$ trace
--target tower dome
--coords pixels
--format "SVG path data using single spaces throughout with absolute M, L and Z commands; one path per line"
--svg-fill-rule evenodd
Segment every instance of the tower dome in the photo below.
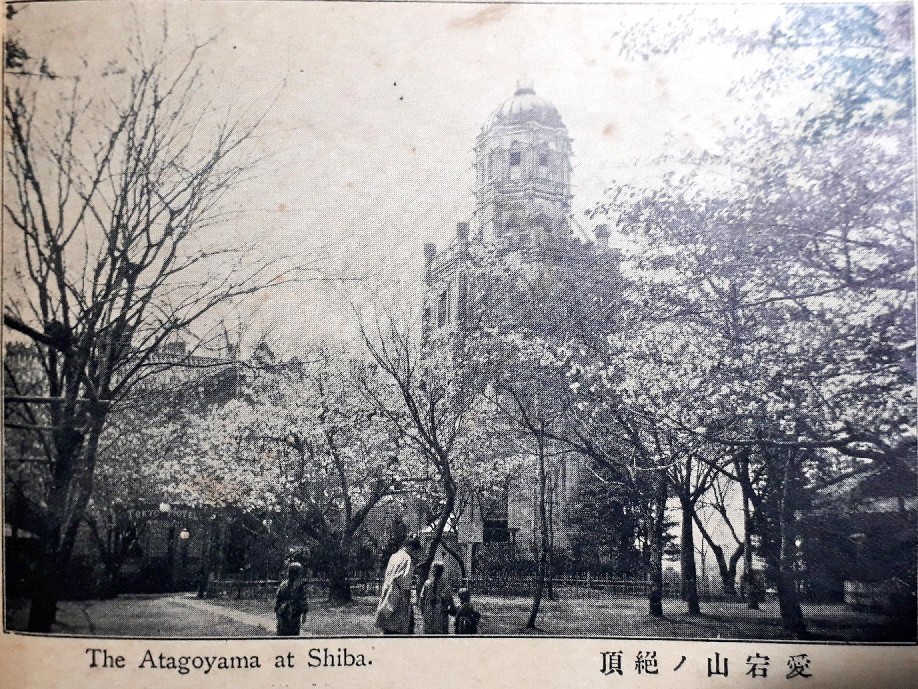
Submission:
M 521 85 L 516 90 L 513 95 L 501 104 L 491 115 L 485 124 L 485 128 L 503 125 L 510 125 L 528 122 L 535 122 L 552 127 L 560 127 L 564 126 L 557 108 L 551 101 L 537 94 L 531 85 Z

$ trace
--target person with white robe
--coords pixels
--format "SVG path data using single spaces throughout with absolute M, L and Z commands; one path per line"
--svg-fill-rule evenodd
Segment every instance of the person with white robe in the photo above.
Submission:
M 379 604 L 377 608 L 375 625 L 385 634 L 412 634 L 414 630 L 414 618 L 412 600 L 412 588 L 414 584 L 414 561 L 420 553 L 421 547 L 419 539 L 415 536 L 409 535 L 399 550 L 390 557 L 385 573 L 381 591 Z

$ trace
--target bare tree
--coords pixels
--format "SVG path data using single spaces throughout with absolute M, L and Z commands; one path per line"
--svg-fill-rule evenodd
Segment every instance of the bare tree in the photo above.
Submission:
M 498 381 L 494 388 L 493 402 L 502 415 L 519 435 L 520 451 L 534 451 L 536 467 L 535 507 L 539 532 L 535 543 L 537 556 L 537 574 L 529 616 L 524 629 L 542 631 L 537 623 L 543 597 L 548 587 L 548 596 L 552 596 L 552 585 L 554 549 L 553 526 L 553 512 L 556 499 L 554 487 L 557 481 L 559 462 L 564 461 L 564 455 L 558 449 L 554 439 L 558 433 L 557 427 L 562 424 L 565 410 L 558 394 L 551 398 L 549 394 L 549 386 L 531 370 L 526 374 L 520 375 L 521 366 L 512 372 L 516 380 Z
M 445 529 L 457 506 L 457 498 L 460 486 L 460 461 L 468 456 L 468 440 L 474 429 L 475 402 L 481 398 L 475 388 L 475 380 L 466 369 L 462 357 L 451 357 L 448 349 L 425 349 L 409 328 L 400 326 L 392 316 L 378 318 L 372 331 L 361 324 L 361 334 L 371 358 L 389 384 L 389 391 L 382 392 L 375 387 L 367 386 L 365 392 L 385 417 L 392 423 L 406 443 L 413 447 L 434 470 L 441 495 L 441 500 L 424 559 L 418 567 L 421 582 L 425 579 L 442 541 Z
M 89 94 L 80 78 L 48 80 L 26 75 L 10 80 L 4 91 L 4 118 L 6 130 L 4 204 L 7 227 L 7 263 L 14 278 L 4 306 L 4 326 L 34 343 L 44 380 L 44 395 L 7 401 L 34 407 L 37 421 L 22 429 L 41 437 L 45 475 L 32 497 L 32 510 L 40 516 L 41 560 L 38 564 L 28 626 L 29 631 L 48 632 L 54 620 L 62 582 L 92 488 L 99 440 L 111 407 L 142 380 L 180 362 L 158 356 L 163 344 L 176 333 L 188 333 L 225 304 L 266 287 L 276 276 L 270 273 L 272 261 L 244 248 L 219 241 L 213 229 L 229 218 L 223 210 L 226 194 L 252 165 L 244 150 L 259 121 L 232 117 L 219 121 L 195 104 L 202 82 L 200 56 L 204 45 L 193 46 L 179 63 L 165 48 L 166 37 L 153 55 L 135 40 L 126 67 L 113 71 Z

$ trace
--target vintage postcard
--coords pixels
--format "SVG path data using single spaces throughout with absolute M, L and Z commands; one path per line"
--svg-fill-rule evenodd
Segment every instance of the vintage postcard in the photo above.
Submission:
M 916 433 L 915 92 L 913 7 L 910 3 L 746 4 L 387 2 L 88 2 L 7 2 L 3 83 L 3 672 L 15 686 L 545 686 L 908 687 L 917 673 L 918 437 Z

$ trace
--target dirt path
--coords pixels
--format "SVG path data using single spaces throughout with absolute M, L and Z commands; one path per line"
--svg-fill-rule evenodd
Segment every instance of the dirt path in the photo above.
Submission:
M 194 598 L 192 593 L 167 595 L 123 595 L 114 599 L 93 601 L 67 601 L 61 602 L 53 634 L 119 637 L 125 636 L 144 637 L 249 637 L 274 635 L 274 616 L 235 610 Z M 14 623 L 10 628 L 18 628 Z
M 160 600 L 165 604 L 183 606 L 207 613 L 225 618 L 239 624 L 260 628 L 267 634 L 274 634 L 276 623 L 274 615 L 252 613 L 234 609 L 194 597 L 178 595 Z

